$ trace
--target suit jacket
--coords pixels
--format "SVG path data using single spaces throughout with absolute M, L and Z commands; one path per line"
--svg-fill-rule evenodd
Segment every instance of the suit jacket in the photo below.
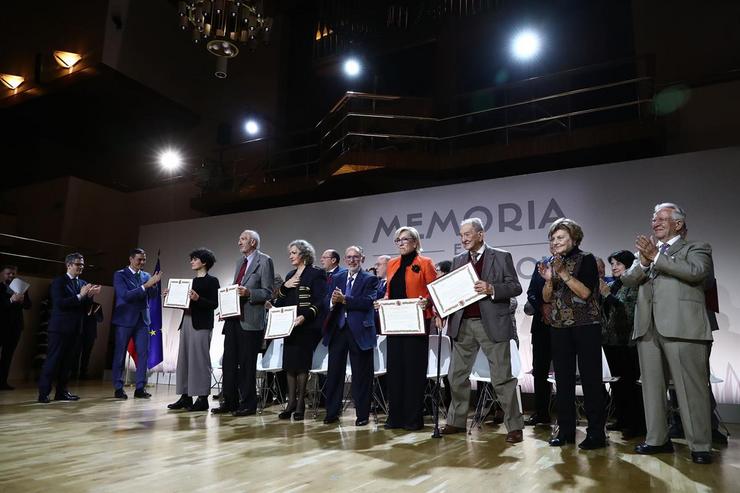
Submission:
M 352 285 L 351 293 L 345 293 L 345 303 L 335 305 L 329 310 L 331 296 L 336 288 L 345 291 L 349 272 L 345 270 L 341 274 L 334 276 L 328 284 L 324 305 L 326 311 L 329 315 L 326 326 L 326 331 L 323 338 L 323 345 L 328 346 L 332 336 L 339 329 L 338 325 L 342 314 L 346 314 L 346 323 L 353 336 L 356 343 L 361 350 L 369 350 L 376 346 L 375 312 L 373 303 L 377 297 L 378 285 L 378 278 L 363 270 L 359 270 Z
M 712 340 L 711 327 L 707 312 L 705 300 L 705 281 L 712 271 L 711 247 L 708 243 L 690 242 L 679 238 L 665 253 L 658 256 L 650 269 L 643 269 L 638 258 L 621 278 L 625 286 L 639 286 L 632 338 L 637 339 L 645 335 L 654 322 L 656 331 L 664 337 L 692 340 Z
M 510 340 L 512 333 L 512 325 L 510 311 L 510 298 L 517 296 L 523 292 L 513 262 L 511 254 L 506 251 L 490 247 L 486 245 L 480 279 L 493 285 L 494 291 L 494 298 L 487 296 L 478 301 L 480 307 L 482 324 L 487 335 L 493 342 L 502 342 Z M 448 335 L 452 338 L 456 338 L 462 323 L 463 309 L 454 312 L 449 318 Z M 469 253 L 465 251 L 453 259 L 452 270 L 459 268 L 469 262 Z
M 266 322 L 264 303 L 272 297 L 274 278 L 274 266 L 271 257 L 257 250 L 252 261 L 248 265 L 240 285 L 248 288 L 250 292 L 249 297 L 241 297 L 241 315 L 239 322 L 242 330 L 253 331 L 264 330 Z M 243 256 L 237 262 L 234 277 L 236 279 L 243 263 Z
M 115 272 L 113 282 L 115 294 L 115 302 L 111 322 L 114 326 L 129 327 L 137 327 L 141 322 L 148 327 L 151 322 L 149 308 L 149 301 L 157 297 L 157 290 L 153 287 L 146 290 L 142 290 L 142 285 L 148 281 L 151 277 L 149 273 L 141 271 L 141 283 L 136 278 L 128 266 Z
M 75 285 L 74 282 L 67 274 L 55 278 L 52 282 L 50 288 L 50 294 L 52 309 L 49 322 L 48 331 L 53 332 L 69 334 L 81 334 L 83 319 L 87 314 L 93 300 L 87 297 L 77 298 L 80 291 Z M 79 288 L 87 284 L 85 280 L 79 279 Z
M 433 314 L 433 309 L 427 285 L 436 279 L 436 272 L 433 261 L 427 257 L 417 255 L 410 266 L 406 270 L 405 274 L 406 294 L 408 298 L 413 298 L 422 297 L 430 300 L 424 314 L 426 319 L 432 318 Z M 387 285 L 385 298 L 388 298 L 390 291 L 390 284 L 391 280 L 398 270 L 401 263 L 401 256 L 389 259 L 387 267 Z M 414 272 L 414 266 L 418 266 L 418 272 Z
M 0 324 L 2 324 L 2 330 L 14 330 L 19 331 L 23 329 L 23 309 L 27 310 L 31 308 L 32 304 L 27 290 L 21 303 L 11 303 L 10 299 L 14 292 L 10 289 L 8 285 L 2 284 L 0 286 Z

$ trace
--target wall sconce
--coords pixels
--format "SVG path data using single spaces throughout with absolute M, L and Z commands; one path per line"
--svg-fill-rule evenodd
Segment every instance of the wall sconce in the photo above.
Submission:
M 53 55 L 55 60 L 61 67 L 66 68 L 71 70 L 77 63 L 81 60 L 82 56 L 76 53 L 69 52 L 63 51 L 54 51 Z
M 16 90 L 23 83 L 25 79 L 20 76 L 0 73 L 0 82 L 10 90 Z

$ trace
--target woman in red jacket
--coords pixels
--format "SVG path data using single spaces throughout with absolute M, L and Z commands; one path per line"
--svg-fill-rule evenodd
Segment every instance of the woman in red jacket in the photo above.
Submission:
M 423 406 L 428 353 L 428 336 L 424 335 L 391 335 L 387 337 L 388 356 L 387 373 L 389 409 L 385 429 L 403 428 L 411 431 L 423 428 Z M 429 323 L 433 315 L 431 302 L 427 284 L 436 279 L 435 265 L 431 259 L 420 255 L 422 250 L 418 231 L 412 227 L 401 227 L 396 231 L 394 241 L 401 255 L 388 261 L 387 272 L 388 283 L 385 298 L 392 299 L 418 298 L 424 313 L 427 335 L 429 331 Z

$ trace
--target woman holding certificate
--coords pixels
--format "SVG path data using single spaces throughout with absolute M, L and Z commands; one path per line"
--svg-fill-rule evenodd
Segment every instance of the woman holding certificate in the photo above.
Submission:
M 412 227 L 401 227 L 396 231 L 394 241 L 401 255 L 388 261 L 387 270 L 387 286 L 386 299 L 400 299 L 419 298 L 419 304 L 424 312 L 424 317 L 426 333 L 418 335 L 387 335 L 388 352 L 387 379 L 389 409 L 385 428 L 390 429 L 403 428 L 410 431 L 422 429 L 423 425 L 424 394 L 426 379 L 429 323 L 433 315 L 427 284 L 436 279 L 435 265 L 431 259 L 420 255 L 422 250 L 418 231 Z
M 207 273 L 216 261 L 213 252 L 205 248 L 199 248 L 190 253 L 190 267 L 196 274 L 189 292 L 189 308 L 185 310 L 180 329 L 180 337 L 176 376 L 176 392 L 182 396 L 175 403 L 169 404 L 167 408 L 175 410 L 184 409 L 191 411 L 205 411 L 209 409 L 208 401 L 211 385 L 210 345 L 214 319 L 214 312 L 218 305 L 218 291 L 220 287 L 218 279 Z M 199 397 L 194 403 L 192 398 L 195 394 Z M 162 292 L 166 299 L 169 289 Z
M 544 303 L 552 303 L 551 322 L 552 330 L 551 334 L 552 354 L 557 391 L 556 401 L 559 431 L 549 442 L 551 446 L 562 446 L 568 443 L 575 443 L 576 421 L 575 401 L 576 367 L 577 361 L 583 388 L 585 410 L 588 421 L 587 436 L 578 446 L 583 449 L 595 449 L 606 447 L 604 393 L 602 380 L 601 335 L 601 310 L 598 269 L 595 257 L 590 253 L 580 250 L 579 246 L 583 238 L 583 232 L 580 226 L 570 219 L 560 218 L 550 225 L 548 236 L 553 257 L 551 261 L 539 263 L 539 272 L 545 280 L 542 295 Z
M 323 314 L 320 309 L 327 285 L 325 270 L 314 267 L 315 251 L 312 245 L 306 241 L 298 239 L 290 243 L 288 247 L 289 260 L 294 269 L 286 275 L 286 280 L 279 289 L 272 305 L 276 307 L 297 306 L 297 315 L 292 332 L 284 341 L 283 368 L 286 372 L 288 384 L 288 402 L 285 410 L 278 415 L 279 419 L 286 419 L 303 420 L 305 408 L 305 390 L 314 350 L 321 338 L 321 327 L 323 320 Z

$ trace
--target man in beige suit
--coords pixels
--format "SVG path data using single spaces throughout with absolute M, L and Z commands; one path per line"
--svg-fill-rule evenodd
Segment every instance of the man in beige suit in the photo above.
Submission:
M 675 204 L 663 203 L 655 207 L 652 222 L 654 237 L 639 236 L 635 242 L 640 256 L 621 278 L 625 286 L 640 286 L 634 322 L 633 339 L 637 340 L 637 346 L 640 364 L 647 431 L 645 442 L 636 447 L 636 453 L 649 454 L 674 451 L 668 434 L 666 400 L 666 382 L 671 378 L 674 384 L 682 419 L 693 462 L 700 464 L 711 463 L 710 403 L 707 360 L 712 339 L 710 323 L 705 306 L 704 282 L 712 271 L 711 246 L 705 243 L 687 241 L 680 236 L 686 225 L 684 211 Z M 665 374 L 666 366 L 670 374 Z

